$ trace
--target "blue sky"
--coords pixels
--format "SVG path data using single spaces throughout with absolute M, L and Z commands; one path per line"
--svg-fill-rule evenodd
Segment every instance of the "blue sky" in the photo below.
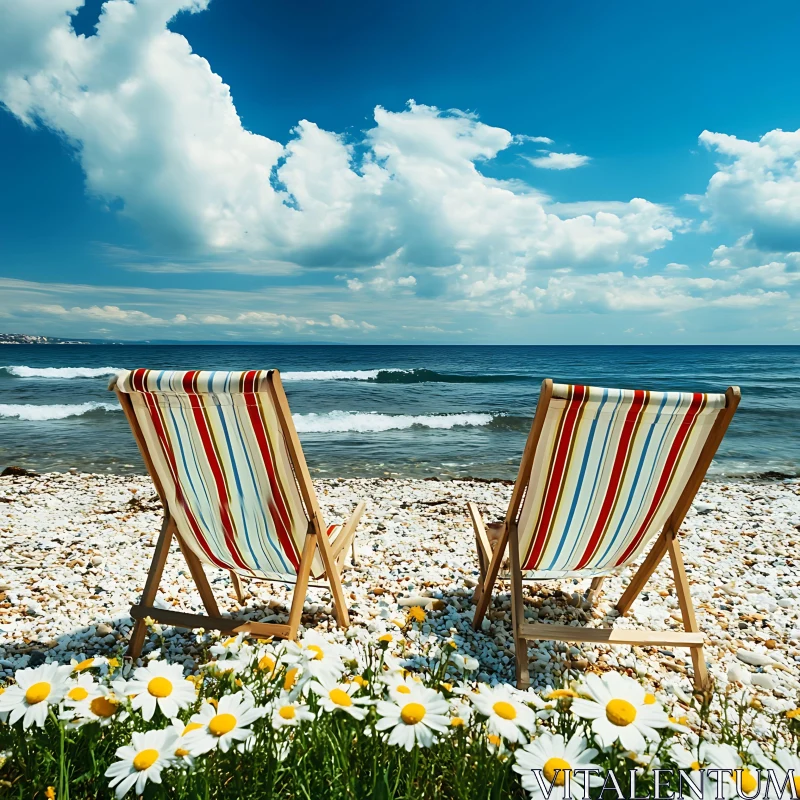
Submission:
M 774 2 L 754 10 L 746 3 L 522 3 L 326 2 L 299 4 L 251 0 L 90 0 L 0 0 L 0 329 L 65 336 L 141 339 L 460 343 L 629 343 L 800 342 L 800 84 L 793 54 L 800 29 L 800 5 Z

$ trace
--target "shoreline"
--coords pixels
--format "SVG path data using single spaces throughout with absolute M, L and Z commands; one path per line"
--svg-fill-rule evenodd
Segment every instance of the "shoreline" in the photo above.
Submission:
M 47 473 L 38 476 L 0 477 L 0 530 L 4 546 L 0 554 L 0 677 L 41 658 L 64 661 L 83 655 L 112 655 L 124 648 L 131 622 L 127 612 L 139 599 L 160 523 L 161 507 L 148 477 L 81 473 Z M 380 633 L 391 629 L 410 604 L 424 604 L 429 612 L 424 632 L 436 637 L 455 636 L 463 653 L 478 658 L 486 680 L 514 680 L 509 595 L 499 590 L 480 633 L 471 631 L 471 597 L 478 573 L 474 541 L 466 510 L 467 499 L 477 502 L 490 518 L 503 516 L 511 488 L 508 482 L 384 478 L 315 480 L 325 521 L 340 521 L 360 498 L 368 505 L 355 536 L 361 564 L 346 568 L 343 577 L 354 626 Z M 800 569 L 800 479 L 711 478 L 704 483 L 682 529 L 681 541 L 700 627 L 707 634 L 706 660 L 717 682 L 736 680 L 753 688 L 767 707 L 787 708 L 800 688 Z M 663 687 L 690 694 L 689 652 L 625 647 L 580 647 L 538 641 L 529 648 L 532 681 L 539 687 L 560 682 L 565 671 L 625 667 Z M 556 624 L 612 624 L 614 604 L 624 589 L 629 570 L 609 579 L 593 608 L 582 600 L 588 581 L 563 580 L 526 584 L 526 617 Z M 287 592 L 283 584 L 249 581 L 246 610 L 239 610 L 228 573 L 208 567 L 207 574 L 223 611 L 267 621 L 286 613 Z M 668 562 L 662 564 L 627 617 L 615 621 L 617 627 L 681 628 Z M 200 600 L 174 543 L 157 602 L 182 610 L 202 613 Z M 163 654 L 194 670 L 202 649 L 192 632 L 164 627 Z M 302 623 L 339 638 L 326 589 L 310 589 Z

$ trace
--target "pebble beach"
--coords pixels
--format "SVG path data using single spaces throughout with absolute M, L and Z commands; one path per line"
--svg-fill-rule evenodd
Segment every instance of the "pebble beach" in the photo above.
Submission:
M 0 478 L 0 679 L 34 662 L 123 653 L 131 626 L 129 607 L 139 601 L 160 524 L 161 508 L 149 477 L 51 473 Z M 472 631 L 472 595 L 478 576 L 474 539 L 465 506 L 468 499 L 478 503 L 487 519 L 502 518 L 511 490 L 510 483 L 397 479 L 348 479 L 315 482 L 325 521 L 342 521 L 359 499 L 368 503 L 357 532 L 358 565 L 348 565 L 343 576 L 353 627 L 376 633 L 395 630 L 409 607 L 419 605 L 427 611 L 418 639 L 454 636 L 462 652 L 480 660 L 482 681 L 514 681 L 514 658 L 509 597 L 504 588 L 497 592 L 481 631 Z M 800 683 L 800 479 L 706 481 L 682 528 L 681 542 L 700 627 L 707 636 L 706 659 L 715 681 L 749 687 L 769 709 L 779 710 L 795 706 Z M 526 584 L 526 618 L 559 624 L 682 629 L 667 558 L 626 617 L 618 620 L 613 607 L 631 576 L 629 569 L 606 581 L 593 606 L 585 602 L 586 581 L 565 580 Z M 621 646 L 576 646 L 541 641 L 529 647 L 533 685 L 554 685 L 577 672 L 622 667 L 678 695 L 691 693 L 689 651 Z M 278 583 L 248 582 L 246 608 L 239 608 L 227 572 L 206 569 L 222 611 L 255 620 L 278 621 L 287 611 L 291 588 Z M 174 542 L 156 605 L 203 614 L 202 604 Z M 202 636 L 166 626 L 161 637 L 153 636 L 148 648 L 161 647 L 161 655 L 196 669 L 201 658 Z M 344 636 L 332 619 L 329 592 L 322 586 L 309 589 L 302 624 L 336 638 Z

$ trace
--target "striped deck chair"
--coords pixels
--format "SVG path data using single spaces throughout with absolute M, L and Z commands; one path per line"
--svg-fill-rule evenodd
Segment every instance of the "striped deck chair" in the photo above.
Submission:
M 529 685 L 527 640 L 537 640 L 690 647 L 696 687 L 706 687 L 708 679 L 702 648 L 704 638 L 697 626 L 677 534 L 740 401 L 739 387 L 731 387 L 723 394 L 636 391 L 558 384 L 545 379 L 505 519 L 487 531 L 476 504 L 467 504 L 476 534 L 481 580 L 475 592 L 474 628 L 478 629 L 486 613 L 497 577 L 510 579 L 517 682 L 522 687 Z M 653 545 L 616 606 L 624 616 L 664 556 L 669 554 L 685 632 L 602 629 L 525 623 L 521 581 L 591 577 L 590 600 L 598 592 L 605 577 L 631 565 L 654 539 Z M 500 574 L 509 546 L 508 569 Z
M 175 372 L 139 369 L 119 374 L 108 384 L 119 400 L 164 507 L 164 520 L 140 603 L 130 610 L 135 623 L 127 655 L 137 659 L 144 643 L 146 616 L 167 624 L 190 628 L 203 627 L 261 637 L 296 638 L 309 579 L 327 578 L 338 623 L 345 628 L 350 623 L 339 574 L 349 545 L 355 560 L 354 533 L 365 504 L 360 502 L 344 525 L 325 526 L 277 370 L 237 372 Z M 221 617 L 202 565 L 207 564 L 229 571 L 239 603 L 244 603 L 241 577 L 296 583 L 287 624 L 271 624 Z M 176 538 L 209 616 L 166 610 L 153 606 L 172 537 Z

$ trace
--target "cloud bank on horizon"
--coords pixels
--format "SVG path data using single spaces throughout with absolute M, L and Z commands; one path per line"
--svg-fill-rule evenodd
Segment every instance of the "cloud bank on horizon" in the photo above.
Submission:
M 219 292 L 164 292 L 0 279 L 7 302 L 0 305 L 0 317 L 57 321 L 117 335 L 136 330 L 196 339 L 198 326 L 234 336 L 279 332 L 340 338 L 391 337 L 416 328 L 430 337 L 448 330 L 438 325 L 408 324 L 434 307 L 447 310 L 453 323 L 470 316 L 475 328 L 485 319 L 580 313 L 676 315 L 703 309 L 745 309 L 780 316 L 786 331 L 800 331 L 800 132 L 769 131 L 757 142 L 704 130 L 699 141 L 720 159 L 704 194 L 694 198 L 706 229 L 736 232 L 728 243 L 720 244 L 699 274 L 674 261 L 659 274 L 646 273 L 649 257 L 700 224 L 664 205 L 639 198 L 622 201 L 563 203 L 521 180 L 490 177 L 488 167 L 499 154 L 517 151 L 536 168 L 559 171 L 591 168 L 592 157 L 566 151 L 551 139 L 492 127 L 473 114 L 410 101 L 402 111 L 375 107 L 372 124 L 357 137 L 324 130 L 312 121 L 300 120 L 283 144 L 244 128 L 228 87 L 184 37 L 167 27 L 176 14 L 204 12 L 210 0 L 107 0 L 93 36 L 76 35 L 71 18 L 83 0 L 44 0 L 24 4 L 0 0 L 0 101 L 23 125 L 49 128 L 70 143 L 83 169 L 87 192 L 136 222 L 152 240 L 154 251 L 179 255 L 173 259 L 129 260 L 128 268 L 165 272 L 226 271 L 268 275 L 304 274 L 302 290 L 228 294 L 224 312 L 219 312 Z M 318 276 L 332 270 L 338 281 L 314 299 Z M 400 320 L 379 311 L 400 298 L 409 312 Z M 523 149 L 533 142 L 539 148 L 532 157 Z M 300 313 L 300 297 L 313 310 Z

